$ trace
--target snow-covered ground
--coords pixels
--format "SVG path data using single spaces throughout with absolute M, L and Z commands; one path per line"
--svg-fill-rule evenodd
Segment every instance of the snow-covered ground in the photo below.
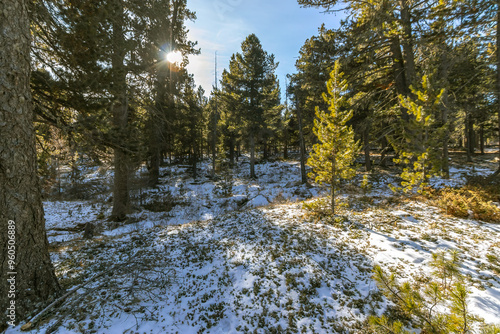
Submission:
M 248 180 L 248 162 L 244 158 L 235 170 L 230 191 L 223 181 L 214 182 L 204 176 L 193 181 L 187 168 L 176 166 L 161 168 L 161 184 L 155 189 L 144 189 L 133 192 L 136 210 L 126 222 L 118 224 L 106 222 L 112 206 L 106 197 L 87 201 L 48 201 L 44 203 L 52 258 L 62 285 L 68 289 L 84 284 L 33 332 L 44 333 L 53 329 L 55 333 L 327 333 L 355 332 L 368 315 L 382 314 L 389 304 L 372 278 L 373 265 L 380 264 L 385 270 L 397 272 L 404 279 L 429 273 L 432 253 L 445 249 L 458 249 L 463 262 L 460 269 L 470 290 L 469 310 L 489 323 L 500 323 L 500 226 L 446 216 L 437 208 L 412 200 L 395 200 L 386 185 L 395 181 L 389 173 L 372 176 L 372 189 L 366 195 L 355 185 L 341 197 L 350 204 L 340 212 L 345 222 L 333 224 L 310 215 L 301 202 L 324 195 L 324 191 L 316 186 L 299 185 L 300 171 L 298 162 L 272 162 L 256 165 L 258 180 Z M 92 241 L 82 239 L 83 227 L 88 221 L 97 225 L 97 234 Z M 454 184 L 461 185 L 465 174 L 472 172 L 464 168 L 454 168 L 452 174 Z M 208 164 L 203 164 L 201 174 L 208 175 Z M 10 328 L 6 333 L 17 333 L 20 328 Z

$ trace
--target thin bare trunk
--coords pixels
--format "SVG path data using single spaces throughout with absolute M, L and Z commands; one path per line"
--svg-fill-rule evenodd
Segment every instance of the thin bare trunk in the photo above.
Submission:
M 331 183 L 331 203 L 332 215 L 335 215 L 335 193 L 336 173 L 336 154 L 335 149 L 332 153 L 332 169 L 331 174 L 332 172 Z
M 250 137 L 250 156 L 251 154 L 250 163 L 250 178 L 255 179 L 256 179 L 255 168 L 255 138 L 253 134 L 251 134 Z
M 124 7 L 123 0 L 115 0 L 115 8 L 113 24 L 113 54 L 112 61 L 114 102 L 112 107 L 113 125 L 117 136 L 115 140 L 118 145 L 114 148 L 114 176 L 113 199 L 113 207 L 111 219 L 120 221 L 125 219 L 128 212 L 130 203 L 129 188 L 130 163 L 127 151 L 122 147 L 126 145 L 128 138 L 128 103 L 127 94 L 126 71 L 124 63 L 125 55 L 126 51 L 125 46 L 124 27 L 125 23 L 124 18 Z
M 473 132 L 471 117 L 469 111 L 466 111 L 465 128 L 466 145 L 465 146 L 466 150 L 467 162 L 472 162 L 473 147 L 472 138 L 473 137 L 472 130 Z
M 235 140 L 233 135 L 230 135 L 229 142 L 229 155 L 230 165 L 231 167 L 234 165 L 235 155 L 235 147 L 234 149 L 235 144 Z
M 301 111 L 299 106 L 297 104 L 297 112 L 299 127 L 300 154 L 301 174 L 301 181 L 303 184 L 307 183 L 307 178 L 305 165 L 305 161 L 306 153 L 304 135 L 303 136 L 302 116 Z
M 369 172 L 371 171 L 371 167 L 370 148 L 370 126 L 366 125 L 363 131 L 364 148 L 365 162 L 365 169 L 368 173 Z
M 448 58 L 448 51 L 445 46 L 441 51 L 441 63 L 439 68 L 440 72 L 440 78 L 443 85 L 445 89 L 444 93 L 442 97 L 441 110 L 441 121 L 444 128 L 442 148 L 442 171 L 446 179 L 449 179 L 450 175 L 449 168 L 449 149 L 448 151 L 450 133 L 450 129 L 448 117 L 449 112 L 448 99 L 448 79 L 450 62 Z
M 484 124 L 482 124 L 480 125 L 479 140 L 481 156 L 485 154 L 484 145 Z

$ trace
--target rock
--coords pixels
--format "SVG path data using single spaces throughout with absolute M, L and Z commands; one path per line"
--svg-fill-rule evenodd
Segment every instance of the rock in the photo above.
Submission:
M 268 199 L 262 195 L 257 195 L 257 196 L 250 200 L 246 205 L 246 207 L 257 207 L 269 205 L 270 203 Z
M 93 223 L 87 222 L 85 225 L 84 233 L 83 235 L 84 239 L 92 239 L 94 235 L 95 231 L 95 227 Z

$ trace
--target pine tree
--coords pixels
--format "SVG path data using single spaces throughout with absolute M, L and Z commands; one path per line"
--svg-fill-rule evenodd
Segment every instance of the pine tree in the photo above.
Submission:
M 317 108 L 313 131 L 317 136 L 319 143 L 314 145 L 308 164 L 315 171 L 311 175 L 315 177 L 315 181 L 321 184 L 327 183 L 330 187 L 331 205 L 332 213 L 335 214 L 335 191 L 340 179 L 352 179 L 355 175 L 355 170 L 352 165 L 359 150 L 359 145 L 355 140 L 354 132 L 351 126 L 347 124 L 353 115 L 352 110 L 345 109 L 348 102 L 345 96 L 347 89 L 347 82 L 342 79 L 343 74 L 340 70 L 340 62 L 336 60 L 334 68 L 330 75 L 330 79 L 327 84 L 328 94 L 323 94 L 323 98 L 329 105 L 328 111 L 323 111 Z
M 447 134 L 446 130 L 448 125 L 436 122 L 441 112 L 441 102 L 446 89 L 437 89 L 432 86 L 429 77 L 425 76 L 422 79 L 421 89 L 417 91 L 413 88 L 413 95 L 417 97 L 414 99 L 408 97 L 400 96 L 401 104 L 413 118 L 409 121 L 408 126 L 412 133 L 419 134 L 422 140 L 419 146 L 407 145 L 398 148 L 401 158 L 394 160 L 398 163 L 403 163 L 408 166 L 403 171 L 401 175 L 403 180 L 401 188 L 390 186 L 394 190 L 402 190 L 408 192 L 416 188 L 420 193 L 428 184 L 428 180 L 433 176 L 442 175 L 442 166 L 443 162 L 440 148 L 444 138 Z
M 278 81 L 274 73 L 277 65 L 274 60 L 274 55 L 267 54 L 256 35 L 250 34 L 242 44 L 242 53 L 237 53 L 231 57 L 229 72 L 224 72 L 223 79 L 222 95 L 225 96 L 225 101 L 231 105 L 240 104 L 236 111 L 240 116 L 231 118 L 241 120 L 240 124 L 235 124 L 239 129 L 243 137 L 248 139 L 250 150 L 250 178 L 256 178 L 255 169 L 255 151 L 259 140 L 263 140 L 268 132 L 273 121 L 277 119 L 279 114 L 279 86 Z

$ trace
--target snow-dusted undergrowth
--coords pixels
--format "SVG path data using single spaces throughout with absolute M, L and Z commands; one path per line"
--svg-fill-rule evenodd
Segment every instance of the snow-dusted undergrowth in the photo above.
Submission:
M 392 197 L 385 184 L 394 180 L 386 173 L 372 178 L 373 189 L 365 196 L 343 194 L 348 207 L 342 210 L 343 223 L 332 224 L 307 214 L 300 201 L 322 194 L 320 189 L 299 185 L 298 163 L 275 162 L 257 165 L 259 181 L 248 181 L 244 162 L 236 171 L 231 196 L 221 196 L 215 189 L 217 185 L 206 178 L 191 179 L 180 166 L 162 169 L 164 176 L 158 189 L 142 190 L 141 204 L 161 203 L 166 197 L 175 204 L 164 211 L 142 209 L 132 215 L 130 221 L 119 225 L 107 223 L 103 219 L 109 212 L 109 203 L 92 201 L 46 202 L 47 226 L 53 260 L 62 285 L 67 289 L 86 282 L 35 330 L 41 333 L 53 330 L 57 333 L 319 333 L 363 332 L 362 324 L 368 315 L 382 313 L 389 304 L 377 288 L 371 272 L 374 264 L 380 264 L 385 270 L 396 272 L 406 280 L 429 274 L 432 253 L 444 249 L 459 249 L 463 262 L 461 268 L 471 292 L 469 303 L 471 312 L 491 323 L 500 323 L 500 226 L 445 216 L 440 210 L 423 203 Z M 99 225 L 97 236 L 91 241 L 82 240 L 82 227 L 87 221 Z M 19 329 L 11 328 L 7 333 L 15 333 Z M 455 176 L 465 171 L 456 169 Z

